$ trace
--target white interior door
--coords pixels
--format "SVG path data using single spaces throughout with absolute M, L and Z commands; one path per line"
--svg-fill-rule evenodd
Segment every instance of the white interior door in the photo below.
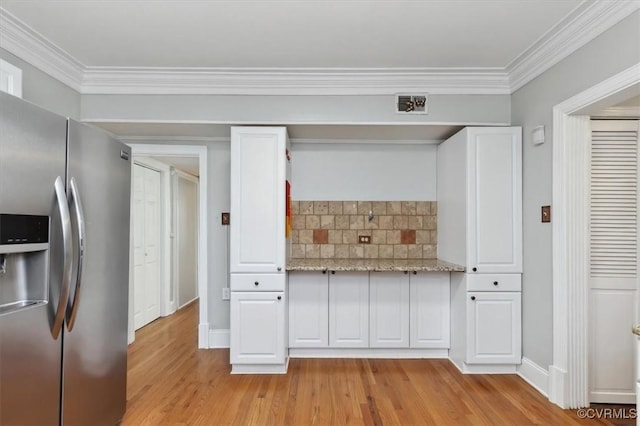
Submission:
M 637 322 L 638 250 L 638 121 L 592 121 L 590 239 L 590 258 L 589 373 L 590 402 L 635 404 L 635 367 L 634 356 L 635 340 L 630 328 Z
M 159 256 L 160 252 L 161 215 L 160 194 L 160 173 L 156 171 L 134 163 L 133 180 L 133 211 L 134 219 L 133 223 L 134 279 L 134 328 L 137 330 L 160 316 L 161 289 Z

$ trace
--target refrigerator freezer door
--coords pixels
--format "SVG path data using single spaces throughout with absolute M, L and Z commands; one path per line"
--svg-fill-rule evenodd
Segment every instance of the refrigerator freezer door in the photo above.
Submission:
M 130 196 L 131 165 L 128 159 L 129 148 L 98 129 L 69 120 L 69 145 L 68 182 L 75 181 L 84 216 L 85 236 L 82 275 L 78 288 L 74 277 L 68 312 L 63 358 L 63 398 L 62 421 L 64 425 L 113 425 L 120 421 L 126 408 L 126 365 L 128 304 Z M 72 328 L 68 330 L 74 302 L 77 307 Z M 77 218 L 72 220 L 75 233 L 74 244 L 78 245 Z M 72 218 L 79 212 L 74 205 L 74 197 L 70 195 Z
M 66 155 L 66 119 L 43 110 L 8 94 L 0 93 L 0 213 L 43 215 L 50 216 L 50 249 L 44 253 L 43 271 L 33 271 L 33 264 L 21 272 L 26 276 L 44 274 L 43 285 L 48 287 L 42 292 L 48 297 L 48 303 L 0 316 L 0 424 L 19 424 L 56 425 L 59 420 L 60 394 L 60 374 L 62 338 L 54 339 L 51 332 L 51 327 L 57 306 L 62 270 L 60 224 L 53 183 L 59 175 L 64 179 Z M 7 268 L 22 265 L 21 261 L 7 262 Z M 11 271 L 7 270 L 3 277 L 6 282 Z M 0 284 L 8 284 L 1 279 Z

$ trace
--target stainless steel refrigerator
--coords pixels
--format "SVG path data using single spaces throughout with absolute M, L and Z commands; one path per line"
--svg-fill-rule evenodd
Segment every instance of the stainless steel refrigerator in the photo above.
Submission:
M 54 114 L 8 94 L 0 93 L 0 425 L 114 425 L 121 420 L 126 408 L 126 365 L 129 261 L 130 185 L 131 168 L 129 148 L 98 129 Z

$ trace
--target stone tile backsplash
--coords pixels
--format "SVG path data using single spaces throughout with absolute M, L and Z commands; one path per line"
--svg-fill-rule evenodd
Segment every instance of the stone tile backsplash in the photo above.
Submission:
M 292 201 L 292 229 L 291 258 L 364 259 L 437 259 L 437 201 Z M 369 237 L 370 244 L 359 243 L 360 237 Z

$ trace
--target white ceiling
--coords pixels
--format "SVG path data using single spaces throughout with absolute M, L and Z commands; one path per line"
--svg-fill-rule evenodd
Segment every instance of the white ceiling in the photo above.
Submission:
M 132 1 L 106 0 L 1 0 L 2 7 L 86 66 L 133 67 L 294 68 L 358 68 L 505 67 L 583 2 L 579 0 L 498 0 L 326 1 L 299 0 L 289 1 L 187 1 L 148 0 Z
M 383 141 L 436 143 L 444 140 L 458 131 L 463 126 L 440 125 L 293 125 L 287 124 L 288 135 L 295 142 L 338 141 L 342 142 L 357 141 Z M 160 138 L 178 143 L 184 143 L 190 140 L 228 140 L 230 136 L 230 124 L 195 124 L 173 123 L 131 123 L 97 122 L 92 124 L 99 126 L 129 142 L 135 143 L 135 139 L 155 139 Z

